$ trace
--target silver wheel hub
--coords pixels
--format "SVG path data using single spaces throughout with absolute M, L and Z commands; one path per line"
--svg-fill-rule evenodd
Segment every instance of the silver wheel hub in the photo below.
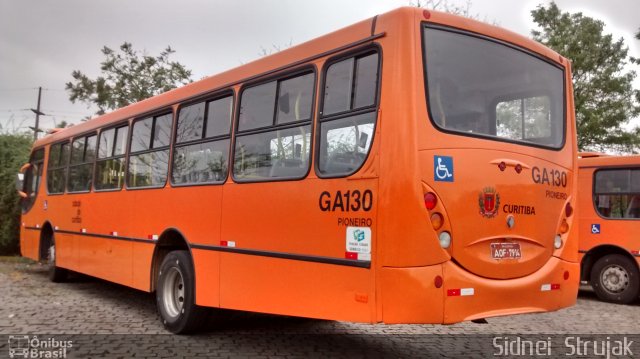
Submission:
M 48 264 L 50 266 L 54 266 L 55 264 L 55 247 L 56 246 L 52 245 L 49 247 Z
M 185 297 L 184 282 L 182 274 L 177 268 L 173 267 L 167 270 L 164 282 L 162 295 L 164 308 L 167 314 L 171 317 L 176 317 L 180 315 L 183 309 Z
M 627 271 L 623 268 L 617 265 L 610 265 L 603 270 L 601 274 L 601 282 L 603 285 L 604 289 L 612 293 L 619 293 L 625 290 L 629 285 L 629 275 Z

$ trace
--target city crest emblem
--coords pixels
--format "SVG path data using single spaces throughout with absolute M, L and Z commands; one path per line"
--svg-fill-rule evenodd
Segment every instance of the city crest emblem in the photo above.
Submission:
M 499 194 L 496 192 L 495 188 L 489 187 L 485 187 L 479 195 L 479 200 L 480 214 L 484 217 L 488 218 L 492 218 L 496 216 L 499 210 L 500 198 Z

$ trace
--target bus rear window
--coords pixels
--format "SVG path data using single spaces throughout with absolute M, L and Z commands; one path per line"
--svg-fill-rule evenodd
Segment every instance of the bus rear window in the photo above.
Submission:
M 435 125 L 444 130 L 551 148 L 561 148 L 564 142 L 564 77 L 563 70 L 527 52 L 496 41 L 463 32 L 424 26 L 424 45 L 429 113 Z

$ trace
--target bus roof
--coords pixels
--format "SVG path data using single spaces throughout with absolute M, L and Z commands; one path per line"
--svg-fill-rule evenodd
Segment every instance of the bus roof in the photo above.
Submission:
M 38 147 L 132 119 L 158 113 L 180 103 L 207 96 L 236 85 L 250 82 L 255 79 L 277 73 L 288 68 L 328 55 L 344 46 L 360 42 L 366 43 L 386 35 L 386 30 L 400 22 L 425 21 L 470 31 L 508 42 L 535 52 L 557 63 L 569 64 L 569 61 L 550 49 L 524 36 L 499 27 L 456 15 L 413 7 L 402 7 L 387 13 L 367 19 L 325 35 L 240 66 L 130 105 L 68 128 L 54 131 L 35 142 L 34 147 Z
M 605 154 L 589 153 L 580 153 L 578 159 L 578 166 L 581 168 L 606 167 L 633 166 L 640 166 L 640 155 L 618 156 L 609 155 Z

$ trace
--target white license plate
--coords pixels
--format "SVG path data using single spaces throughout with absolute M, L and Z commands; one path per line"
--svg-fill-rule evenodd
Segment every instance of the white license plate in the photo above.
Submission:
M 517 259 L 521 258 L 521 249 L 519 243 L 490 243 L 491 253 L 491 257 L 494 259 Z

